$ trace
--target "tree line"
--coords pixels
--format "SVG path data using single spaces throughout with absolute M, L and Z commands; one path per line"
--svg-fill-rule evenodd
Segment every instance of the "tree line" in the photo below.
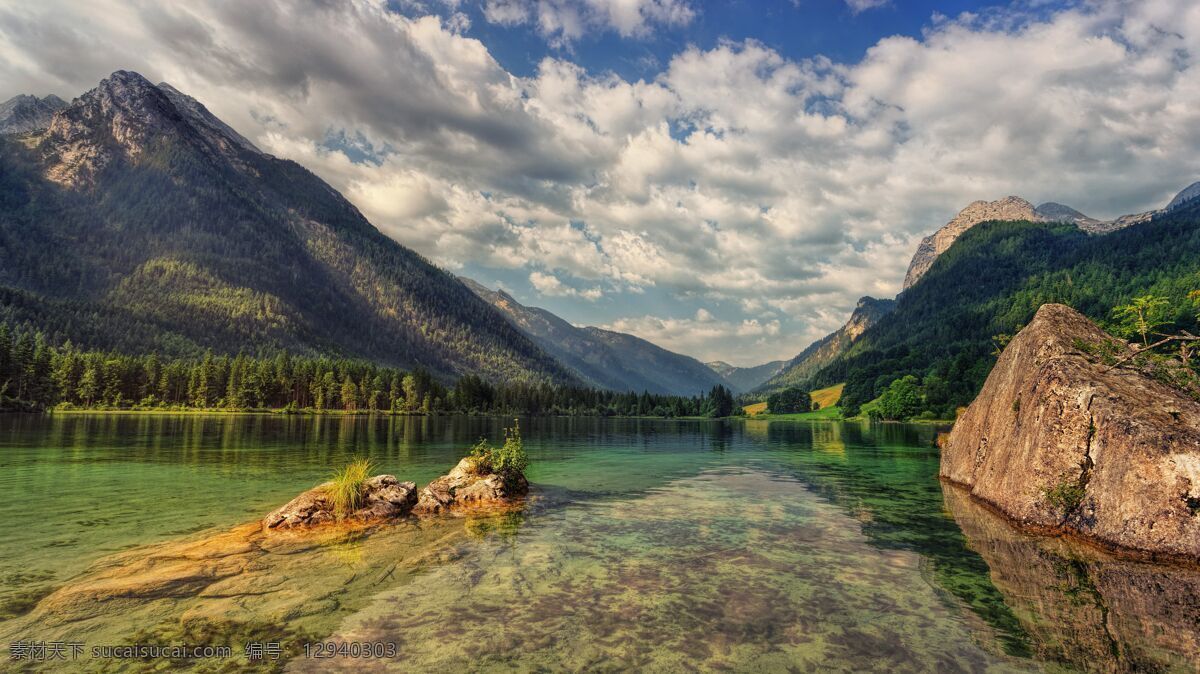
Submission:
M 400 414 L 447 413 L 606 416 L 725 417 L 734 414 L 733 393 L 719 385 L 706 394 L 689 397 L 613 391 L 539 383 L 492 383 L 477 375 L 466 375 L 449 387 L 422 370 L 405 371 L 360 360 L 299 356 L 283 353 L 268 357 L 216 355 L 210 352 L 199 358 L 171 358 L 156 354 L 137 355 L 78 349 L 69 342 L 53 347 L 42 333 L 0 323 L 0 409 L 32 411 L 59 408 L 152 410 L 156 409 L 267 410 Z

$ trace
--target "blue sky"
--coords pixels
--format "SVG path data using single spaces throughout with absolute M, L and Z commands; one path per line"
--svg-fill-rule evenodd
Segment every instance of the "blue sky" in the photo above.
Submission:
M 972 201 L 1018 195 L 1034 203 L 1056 200 L 1100 219 L 1156 208 L 1200 176 L 1200 4 L 1192 0 L 993 1 L 821 0 L 709 3 L 692 0 L 387 0 L 143 3 L 118 0 L 0 4 L 0 99 L 19 93 L 78 95 L 116 69 L 130 69 L 189 93 L 265 151 L 306 165 L 347 196 L 379 229 L 451 271 L 509 290 L 523 303 L 548 308 L 570 321 L 630 332 L 682 353 L 744 365 L 791 357 L 844 322 L 859 296 L 895 296 L 917 243 Z
M 691 44 L 708 49 L 722 40 L 756 40 L 793 60 L 822 55 L 839 62 L 855 62 L 881 38 L 894 35 L 920 36 L 935 15 L 956 16 L 963 12 L 978 12 L 1009 4 L 974 0 L 894 0 L 856 12 L 845 0 L 733 0 L 729 2 L 692 3 L 696 16 L 686 24 L 662 26 L 646 37 L 625 38 L 613 29 L 593 32 L 573 42 L 568 48 L 553 48 L 532 24 L 504 25 L 487 22 L 482 4 L 464 3 L 455 8 L 429 3 L 421 7 L 447 16 L 459 10 L 472 20 L 466 34 L 481 40 L 505 69 L 522 76 L 530 76 L 543 57 L 568 53 L 572 60 L 594 72 L 611 71 L 625 79 L 654 78 L 676 53 Z M 402 3 L 392 5 L 401 13 L 421 13 Z

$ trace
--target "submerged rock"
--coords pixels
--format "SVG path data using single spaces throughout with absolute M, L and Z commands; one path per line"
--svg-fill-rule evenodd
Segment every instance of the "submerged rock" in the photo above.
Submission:
M 479 506 L 504 503 L 516 497 L 524 495 L 528 490 L 528 483 L 522 475 L 507 483 L 501 475 L 483 471 L 480 461 L 474 457 L 464 457 L 448 475 L 438 478 L 421 490 L 414 512 L 422 514 L 434 514 L 465 505 Z
M 1024 525 L 1070 532 L 1108 547 L 1135 550 L 1158 556 L 1200 560 L 1200 403 L 1136 371 L 1104 365 L 1080 349 L 1116 341 L 1076 311 L 1062 305 L 1047 304 L 1004 350 L 977 398 L 961 416 L 946 441 L 941 456 L 941 476 L 966 487 L 972 495 Z
M 346 519 L 364 522 L 405 516 L 410 512 L 417 501 L 416 485 L 412 482 L 400 482 L 393 475 L 377 475 L 366 481 L 364 488 L 364 499 L 362 507 L 347 515 Z M 299 495 L 278 509 L 267 515 L 262 521 L 262 530 L 287 529 L 299 527 L 309 527 L 332 522 L 337 520 L 332 501 L 329 496 L 329 488 L 333 483 L 324 483 Z

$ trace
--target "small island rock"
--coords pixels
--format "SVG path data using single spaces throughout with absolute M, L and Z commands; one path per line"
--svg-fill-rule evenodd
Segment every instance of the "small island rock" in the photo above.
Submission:
M 528 492 L 528 483 L 522 475 L 507 484 L 501 475 L 482 470 L 480 461 L 474 457 L 464 457 L 449 474 L 438 478 L 421 490 L 414 512 L 425 514 L 439 513 L 463 505 L 484 505 L 504 502 Z
M 365 482 L 363 507 L 347 515 L 346 519 L 360 522 L 400 517 L 408 514 L 417 502 L 417 490 L 414 482 L 400 482 L 393 475 L 376 475 Z M 263 531 L 309 527 L 336 521 L 337 517 L 331 500 L 328 495 L 328 489 L 332 483 L 325 483 L 302 493 L 278 509 L 267 515 L 262 521 Z
M 1085 352 L 1090 346 L 1114 342 L 1120 356 L 1129 350 L 1072 308 L 1050 303 L 1041 307 L 1029 325 L 1019 332 L 1001 354 L 979 395 L 957 422 L 943 446 L 940 471 L 943 478 L 966 487 L 970 494 L 1024 525 L 1076 534 L 1107 547 L 1138 551 L 1165 558 L 1200 560 L 1200 402 L 1131 368 L 1111 367 Z

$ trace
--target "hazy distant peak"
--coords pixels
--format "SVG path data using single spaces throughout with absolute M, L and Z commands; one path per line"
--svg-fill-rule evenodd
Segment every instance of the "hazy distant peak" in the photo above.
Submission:
M 1195 182 L 1182 190 L 1171 200 L 1166 207 L 1168 211 L 1177 208 L 1194 199 L 1200 196 L 1200 182 Z
M 1091 221 L 1096 220 L 1071 207 L 1060 203 L 1052 202 L 1046 202 L 1036 207 L 1035 213 L 1050 221 L 1070 222 Z
M 40 99 L 34 95 L 20 94 L 0 104 L 0 134 L 24 134 L 42 130 L 48 127 L 55 112 L 67 106 L 66 102 L 52 94 Z

